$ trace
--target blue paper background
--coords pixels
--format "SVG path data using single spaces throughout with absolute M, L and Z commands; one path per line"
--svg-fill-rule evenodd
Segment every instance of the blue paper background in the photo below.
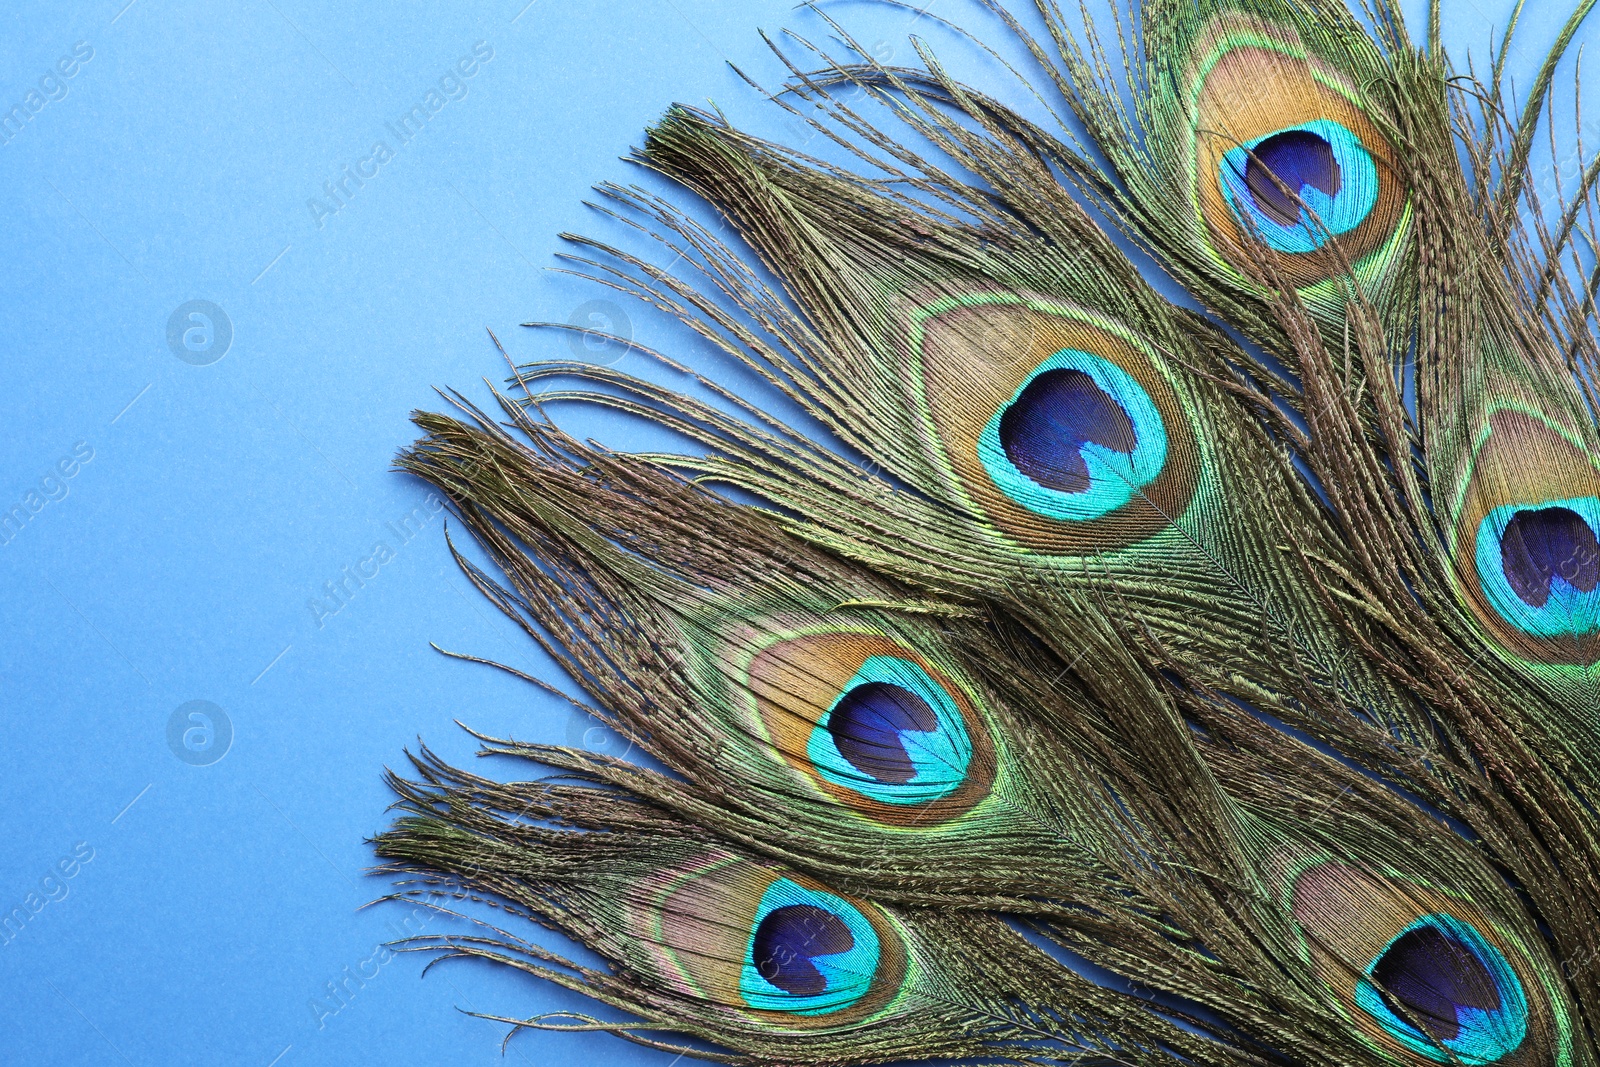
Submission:
M 563 353 L 564 339 L 516 327 L 529 318 L 564 320 L 597 293 L 549 271 L 563 229 L 616 234 L 579 204 L 595 180 L 643 180 L 618 158 L 669 102 L 714 99 L 743 124 L 782 138 L 786 128 L 726 66 L 732 60 L 774 85 L 781 71 L 754 31 L 792 26 L 825 38 L 819 19 L 780 0 L 550 0 L 330 6 L 297 0 L 110 0 L 83 5 L 15 5 L 0 37 L 0 109 L 19 104 L 64 55 L 93 51 L 0 151 L 0 419 L 0 510 L 43 504 L 0 544 L 0 685 L 8 757 L 1 783 L 0 915 L 21 905 L 27 919 L 0 936 L 0 979 L 8 995 L 0 1062 L 79 1064 L 491 1064 L 505 1030 L 457 1009 L 524 1016 L 581 1002 L 485 965 L 447 964 L 419 982 L 420 957 L 370 963 L 407 911 L 359 908 L 385 888 L 362 873 L 390 797 L 379 776 L 420 735 L 457 763 L 473 751 L 454 718 L 495 734 L 604 747 L 609 740 L 560 704 L 507 676 L 437 656 L 429 641 L 551 675 L 546 661 L 456 573 L 422 487 L 388 469 L 414 407 L 438 405 L 432 386 L 455 385 L 479 398 L 504 369 L 483 328 L 492 328 L 519 360 Z M 668 1063 L 672 1058 L 597 1034 L 521 1036 L 508 1062 Z M 233 329 L 227 354 L 205 367 L 176 359 L 166 335 L 173 310 L 196 298 L 220 305 Z M 234 735 L 223 759 L 202 767 L 178 759 L 167 737 L 174 710 L 196 699 L 221 707 Z M 1445 0 L 1450 47 L 1481 57 L 1511 2 Z M 404 146 L 389 128 L 477 46 L 493 52 Z M 832 10 L 904 61 L 910 12 L 841 4 Z M 634 336 L 727 379 L 702 351 L 656 317 L 629 310 Z M 1511 70 L 1526 84 L 1563 11 L 1532 4 Z M 953 45 L 930 17 L 920 24 L 959 70 L 992 79 L 994 69 Z M 393 555 L 359 586 L 348 579 L 382 542 Z M 343 179 L 342 208 L 318 213 L 307 200 Z M 639 431 L 598 421 L 602 437 L 626 447 Z M 414 513 L 423 533 L 405 541 L 394 526 Z M 955 0 L 937 0 L 934 15 L 967 11 Z M 372 174 L 375 141 L 394 152 Z M 367 168 L 360 187 L 342 175 L 346 166 Z M 336 614 L 327 583 L 349 591 Z

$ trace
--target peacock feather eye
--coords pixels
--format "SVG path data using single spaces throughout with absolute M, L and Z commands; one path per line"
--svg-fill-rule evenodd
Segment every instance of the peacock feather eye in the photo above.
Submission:
M 772 882 L 757 907 L 740 979 L 740 991 L 746 1004 L 754 1008 L 815 1016 L 837 1012 L 857 1004 L 871 990 L 881 955 L 879 935 L 863 913 L 839 896 L 804 887 L 785 877 Z
M 1146 344 L 1125 330 L 1089 312 L 1043 298 L 1003 292 L 975 292 L 930 298 L 912 312 L 911 380 L 919 386 L 931 433 L 960 490 L 1002 533 L 1035 550 L 1058 554 L 1082 554 L 1126 547 L 1162 531 L 1188 508 L 1198 485 L 1200 462 L 1191 424 L 1173 384 Z
M 1539 638 L 1582 637 L 1600 632 L 1600 545 L 1595 532 L 1600 528 L 1600 498 L 1588 496 L 1543 502 L 1535 505 L 1504 505 L 1494 508 L 1479 524 L 1475 550 L 1477 572 L 1485 594 L 1500 616 L 1520 631 Z
M 1332 862 L 1321 862 L 1304 869 L 1293 881 L 1291 910 L 1315 969 L 1368 1040 L 1412 1063 L 1503 1064 L 1516 1067 L 1568 1062 L 1571 1043 L 1558 992 L 1539 979 L 1546 972 L 1521 943 L 1471 905 L 1425 885 Z
M 867 658 L 813 730 L 806 751 L 818 774 L 829 782 L 889 805 L 915 805 L 946 797 L 960 788 L 966 779 L 974 750 L 964 720 L 954 698 L 917 663 L 904 657 L 877 655 Z
M 1391 260 L 1407 210 L 1407 197 L 1394 172 L 1393 153 L 1352 79 L 1309 50 L 1292 27 L 1233 12 L 1216 17 L 1196 38 L 1189 70 L 1196 206 L 1213 239 L 1213 251 L 1237 272 L 1253 277 L 1265 266 L 1298 288 L 1313 286 L 1341 271 L 1340 257 L 1362 272 L 1365 264 Z M 1317 254 L 1336 245 L 1339 257 Z
M 1372 960 L 1355 989 L 1355 1003 L 1404 1046 L 1433 1061 L 1488 1064 L 1497 1062 L 1521 1046 L 1528 1032 L 1528 1002 L 1522 983 L 1502 953 L 1471 924 L 1449 914 L 1430 914 L 1413 921 Z
M 655 876 L 647 887 L 636 923 L 648 934 L 639 941 L 663 979 L 682 993 L 734 1009 L 780 1014 L 785 1025 L 802 1028 L 855 1022 L 883 1008 L 898 993 L 906 975 L 906 950 L 899 930 L 875 905 L 838 894 L 800 873 L 779 871 L 723 852 L 711 852 Z
M 1168 441 L 1159 410 L 1137 381 L 1114 363 L 1084 351 L 1061 350 L 1034 368 L 1012 398 L 994 413 L 979 438 L 978 449 L 985 471 L 1006 496 L 1031 512 L 1050 518 L 1080 522 L 1099 518 L 1122 507 L 1159 476 L 1166 463 Z
M 787 762 L 808 778 L 819 791 L 859 813 L 882 823 L 930 827 L 968 811 L 988 795 L 994 779 L 994 749 L 989 730 L 970 694 L 924 656 L 886 637 L 870 633 L 831 630 L 796 634 L 769 643 L 750 660 L 749 677 L 761 728 Z
M 1220 176 L 1222 192 L 1247 229 L 1278 253 L 1299 254 L 1317 251 L 1330 239 L 1351 232 L 1369 217 L 1378 200 L 1379 183 L 1376 163 L 1356 135 L 1338 122 L 1321 118 L 1248 141 L 1224 154 Z
M 1543 663 L 1588 665 L 1600 659 L 1600 474 L 1584 449 L 1544 415 L 1503 406 L 1490 414 L 1469 463 L 1455 521 L 1455 553 L 1458 582 L 1463 597 L 1496 642 L 1518 656 Z

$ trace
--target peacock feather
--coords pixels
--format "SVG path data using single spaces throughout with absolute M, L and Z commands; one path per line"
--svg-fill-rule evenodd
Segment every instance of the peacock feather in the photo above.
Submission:
M 1054 0 L 975 2 L 1033 63 L 1033 118 L 951 77 L 923 41 L 917 66 L 886 66 L 824 14 L 842 56 L 797 37 L 777 51 L 795 77 L 770 100 L 837 151 L 827 159 L 738 130 L 722 114 L 676 105 L 648 133 L 633 160 L 681 189 L 681 203 L 632 187 L 601 185 L 602 210 L 662 243 L 662 263 L 573 235 L 572 270 L 662 310 L 821 429 L 806 434 L 712 381 L 690 396 L 609 367 L 569 361 L 518 366 L 494 413 L 451 393 L 399 465 L 442 491 L 475 547 L 455 554 L 467 577 L 569 675 L 581 708 L 629 740 L 644 761 L 484 736 L 482 751 L 535 767 L 529 781 L 498 782 L 452 767 L 424 747 L 392 781 L 402 814 L 375 842 L 399 894 L 439 906 L 441 890 L 497 906 L 500 919 L 402 947 L 493 961 L 592 998 L 597 1014 L 500 1018 L 519 1029 L 602 1029 L 672 1052 L 749 1065 L 943 1059 L 1104 1064 L 1594 1065 L 1600 1057 L 1600 443 L 1594 257 L 1600 160 L 1552 206 L 1532 180 L 1556 68 L 1592 2 L 1574 12 L 1525 97 L 1514 100 L 1499 54 L 1486 76 L 1453 69 L 1440 48 L 1437 0 L 1419 44 L 1388 0 L 1352 12 L 1333 0 L 1137 0 L 1118 61 Z M 569 401 L 626 413 L 683 436 L 699 454 L 613 452 L 569 436 L 546 412 Z M 1143 278 L 1129 253 L 1147 256 L 1194 298 L 1176 305 Z M 567 936 L 599 960 L 585 964 L 532 937 L 537 925 Z M 726 239 L 693 219 L 691 201 L 720 215 Z

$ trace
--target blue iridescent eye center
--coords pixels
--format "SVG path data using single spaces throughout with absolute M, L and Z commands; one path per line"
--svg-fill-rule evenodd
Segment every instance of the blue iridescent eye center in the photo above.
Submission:
M 1257 145 L 1246 162 L 1245 182 L 1258 209 L 1283 226 L 1294 226 L 1299 222 L 1300 210 L 1298 195 L 1302 189 L 1313 188 L 1333 197 L 1340 191 L 1342 176 L 1331 145 L 1326 139 L 1309 130 L 1291 129 L 1271 136 Z
M 948 689 L 914 661 L 896 656 L 880 655 L 867 657 L 811 733 L 806 752 L 817 774 L 825 781 L 880 803 L 899 806 L 929 803 L 955 793 L 966 781 L 975 748 L 960 707 Z
M 995 486 L 1011 500 L 1031 512 L 1054 520 L 1091 521 L 1112 513 L 1144 493 L 1165 469 L 1168 451 L 1167 430 L 1150 394 L 1129 372 L 1109 360 L 1081 350 L 1064 348 L 1039 364 L 995 412 L 978 438 L 978 458 Z
M 828 979 L 814 963 L 814 958 L 847 952 L 855 946 L 855 939 L 845 922 L 833 913 L 815 905 L 799 904 L 780 907 L 768 913 L 757 926 L 752 947 L 752 960 L 761 977 L 786 993 L 802 997 L 814 997 L 827 991 Z
M 1467 947 L 1435 926 L 1422 926 L 1399 937 L 1388 948 L 1370 972 L 1373 981 L 1404 1008 L 1413 1021 L 1439 1041 L 1455 1041 L 1460 1035 L 1460 1015 L 1463 1009 L 1487 1012 L 1501 1008 L 1501 1001 L 1492 976 L 1483 962 Z
M 1321 249 L 1330 239 L 1353 231 L 1367 219 L 1379 201 L 1379 177 L 1375 160 L 1355 132 L 1330 119 L 1314 119 L 1235 146 L 1225 152 L 1218 175 L 1221 193 L 1250 234 L 1278 252 L 1301 255 Z
M 752 1008 L 812 1016 L 840 1011 L 855 1005 L 870 992 L 878 974 L 883 948 L 876 930 L 862 911 L 841 897 L 779 877 L 766 889 L 755 909 L 739 985 L 743 1001 Z
M 1371 962 L 1354 990 L 1356 1004 L 1405 1047 L 1431 1061 L 1479 1067 L 1499 1061 L 1521 1046 L 1528 1033 L 1529 1005 L 1522 982 L 1506 958 L 1475 926 L 1447 913 L 1423 915 L 1396 935 Z
M 1538 638 L 1583 638 L 1600 632 L 1600 511 L 1600 497 L 1573 497 L 1526 504 L 1509 504 L 1495 507 L 1479 523 L 1474 548 L 1476 568 L 1485 598 L 1502 618 L 1523 632 Z
M 1082 451 L 1086 444 L 1096 444 L 1125 455 L 1132 454 L 1138 442 L 1134 426 L 1127 413 L 1089 375 L 1078 369 L 1056 368 L 1035 376 L 1001 415 L 999 437 L 1003 449 L 1017 470 L 1044 487 L 1066 493 L 1081 493 L 1090 487 L 1090 473 Z
M 916 777 L 918 769 L 907 749 L 903 735 L 904 731 L 931 732 L 938 728 L 937 716 L 926 700 L 906 688 L 886 682 L 868 682 L 849 690 L 835 705 L 829 717 L 827 728 L 840 754 L 858 770 L 878 782 L 904 784 Z
M 1552 581 L 1559 579 L 1580 592 L 1592 592 L 1600 582 L 1600 544 L 1593 529 L 1574 511 L 1563 506 L 1516 511 L 1501 537 L 1503 573 L 1510 587 L 1523 602 L 1534 608 L 1543 608 L 1549 600 Z

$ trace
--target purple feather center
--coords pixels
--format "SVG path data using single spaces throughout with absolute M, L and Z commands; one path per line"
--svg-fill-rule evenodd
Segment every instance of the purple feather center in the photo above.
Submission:
M 925 699 L 904 688 L 885 682 L 867 682 L 851 689 L 839 700 L 830 713 L 827 728 L 841 756 L 862 773 L 881 783 L 904 784 L 916 777 L 917 769 L 905 748 L 901 731 L 929 732 L 938 728 L 937 716 Z
M 1130 455 L 1138 445 L 1134 425 L 1127 412 L 1086 373 L 1071 369 L 1053 369 L 1035 376 L 1002 415 L 998 429 L 1001 446 L 1018 471 L 1042 487 L 1067 493 L 1080 493 L 1090 488 L 1090 476 L 1080 449 L 1086 444 L 1094 443 Z
M 1600 545 L 1593 530 L 1577 513 L 1563 506 L 1516 511 L 1501 538 L 1503 572 L 1510 587 L 1522 601 L 1535 608 L 1543 608 L 1549 599 L 1551 582 L 1558 577 L 1580 592 L 1592 592 L 1600 582 Z
M 1371 971 L 1371 978 L 1390 998 L 1405 1008 L 1409 1021 L 1439 1041 L 1453 1040 L 1460 1034 L 1459 1009 L 1476 1009 L 1489 1013 L 1501 1007 L 1501 999 L 1492 975 L 1475 952 L 1435 926 L 1423 925 L 1404 934 L 1391 944 Z
M 1337 194 L 1341 186 L 1341 172 L 1328 141 L 1308 130 L 1288 130 L 1269 137 L 1256 145 L 1246 163 L 1245 182 L 1258 208 L 1267 216 L 1283 226 L 1294 226 L 1300 223 L 1301 206 L 1296 197 L 1304 187 L 1311 186 L 1331 196 Z M 1274 174 L 1287 188 L 1287 192 L 1272 179 Z
M 855 939 L 844 921 L 829 911 L 813 905 L 790 905 L 774 909 L 763 918 L 755 931 L 752 953 L 754 966 L 766 981 L 792 995 L 807 997 L 827 992 L 828 980 L 812 961 L 814 957 L 831 955 L 847 951 L 855 945 Z

